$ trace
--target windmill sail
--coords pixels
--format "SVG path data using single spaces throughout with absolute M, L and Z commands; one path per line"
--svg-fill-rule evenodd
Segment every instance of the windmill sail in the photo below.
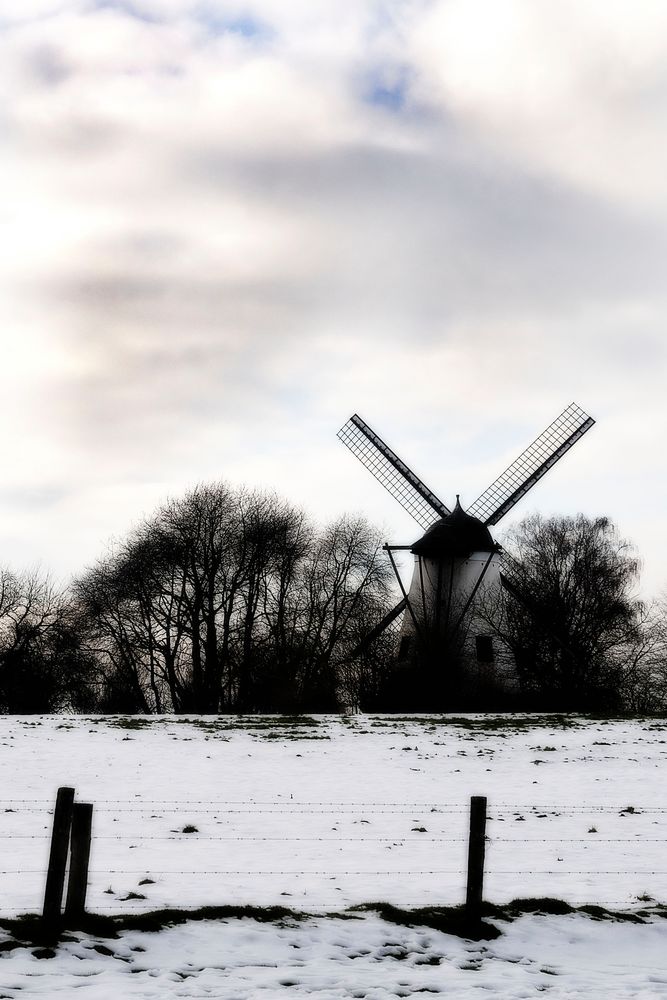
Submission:
M 337 436 L 375 477 L 388 492 L 395 498 L 424 530 L 437 520 L 449 514 L 449 510 L 358 415 L 354 414 L 341 428 Z
M 407 605 L 407 598 L 403 598 L 391 611 L 386 614 L 376 626 L 367 633 L 350 654 L 350 657 L 353 659 L 360 655 L 381 635 L 389 628 L 395 620 L 405 609 Z
M 575 443 L 581 437 L 592 427 L 595 421 L 573 402 L 554 420 L 475 502 L 468 508 L 468 512 L 488 525 L 495 525 Z

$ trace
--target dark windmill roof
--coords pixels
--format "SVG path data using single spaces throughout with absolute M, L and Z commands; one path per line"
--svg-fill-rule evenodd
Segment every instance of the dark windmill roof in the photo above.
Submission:
M 413 554 L 427 558 L 445 558 L 455 556 L 467 556 L 474 552 L 493 552 L 499 550 L 499 546 L 494 542 L 488 529 L 482 521 L 464 511 L 457 495 L 457 501 L 453 511 L 430 527 L 426 532 L 411 548 Z

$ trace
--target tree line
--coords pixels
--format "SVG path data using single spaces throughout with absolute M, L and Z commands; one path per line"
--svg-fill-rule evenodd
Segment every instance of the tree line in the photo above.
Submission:
M 0 619 L 6 626 L 0 646 L 0 708 L 7 712 L 27 711 L 36 678 L 44 693 L 33 710 L 87 709 L 108 712 L 175 712 L 336 711 L 351 682 L 364 687 L 359 664 L 350 669 L 350 653 L 372 621 L 383 615 L 391 602 L 390 573 L 383 556 L 380 534 L 363 518 L 343 516 L 323 528 L 316 528 L 301 511 L 272 494 L 233 488 L 222 483 L 199 486 L 181 498 L 166 503 L 61 594 L 35 576 L 8 576 L 17 595 L 0 608 Z
M 397 601 L 380 533 L 363 518 L 346 515 L 323 527 L 314 525 L 303 511 L 273 494 L 216 484 L 202 485 L 160 507 L 67 588 L 61 591 L 40 573 L 0 570 L 0 711 L 12 713 L 74 711 L 86 712 L 181 713 L 337 711 L 346 704 L 369 710 L 399 709 L 409 704 L 410 673 L 397 667 L 395 634 L 389 629 L 359 654 L 359 643 Z M 503 570 L 517 600 L 495 591 L 482 601 L 479 612 L 516 665 L 519 689 L 509 707 L 542 710 L 660 711 L 667 708 L 667 609 L 658 602 L 649 606 L 635 598 L 640 561 L 608 519 L 526 517 L 504 541 Z

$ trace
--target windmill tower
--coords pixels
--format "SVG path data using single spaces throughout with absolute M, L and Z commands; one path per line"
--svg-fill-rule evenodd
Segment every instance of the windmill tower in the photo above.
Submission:
M 500 570 L 500 547 L 494 540 L 490 531 L 595 423 L 579 406 L 572 402 L 465 511 L 457 498 L 452 510 L 445 505 L 356 413 L 338 432 L 338 437 L 414 519 L 425 533 L 410 545 L 385 545 L 403 597 L 396 607 L 368 633 L 356 652 L 360 652 L 401 617 L 399 658 L 418 646 L 431 669 L 442 674 L 472 663 L 477 673 L 493 673 L 496 651 L 493 638 L 476 613 L 481 597 L 505 583 Z M 404 586 L 393 553 L 399 550 L 409 550 L 415 558 L 410 587 Z

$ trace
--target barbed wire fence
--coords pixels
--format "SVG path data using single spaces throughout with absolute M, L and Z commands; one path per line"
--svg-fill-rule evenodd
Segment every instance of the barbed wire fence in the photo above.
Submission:
M 77 918 L 86 911 L 86 889 L 116 877 L 141 879 L 140 885 L 174 877 L 187 879 L 189 885 L 216 880 L 216 901 L 242 903 L 243 886 L 264 879 L 290 879 L 284 890 L 274 889 L 275 902 L 288 895 L 298 880 L 311 880 L 310 904 L 331 905 L 329 895 L 312 885 L 312 880 L 370 880 L 377 899 L 387 897 L 386 887 L 407 885 L 400 904 L 411 907 L 431 905 L 440 878 L 440 905 L 454 906 L 464 901 L 471 915 L 479 912 L 484 883 L 502 877 L 517 886 L 516 895 L 528 896 L 535 879 L 541 880 L 535 895 L 559 895 L 578 881 L 586 883 L 587 903 L 618 908 L 655 899 L 663 884 L 667 890 L 667 870 L 654 863 L 666 853 L 655 846 L 648 866 L 642 866 L 642 844 L 667 845 L 667 836 L 652 836 L 648 830 L 628 830 L 628 836 L 604 836 L 594 825 L 574 835 L 570 827 L 602 822 L 611 816 L 636 817 L 667 828 L 667 807 L 612 804 L 494 802 L 488 812 L 484 797 L 474 796 L 470 803 L 376 801 L 369 804 L 349 801 L 197 800 L 100 799 L 95 802 L 96 830 L 92 839 L 92 804 L 76 802 L 73 788 L 60 788 L 56 802 L 20 798 L 0 800 L 0 909 L 12 903 L 11 889 L 1 885 L 30 875 L 33 913 L 42 901 L 37 893 L 44 878 L 42 916 L 53 923 L 64 918 Z M 335 827 L 325 832 L 302 830 L 303 818 L 371 824 L 392 817 L 411 822 L 428 812 L 457 831 L 436 833 L 415 825 L 405 834 L 352 833 Z M 260 826 L 270 818 L 288 824 L 287 832 L 229 829 L 214 833 L 202 831 L 192 822 L 165 832 L 144 832 L 148 819 L 174 822 L 212 820 L 233 824 L 242 820 Z M 150 865 L 118 864 L 118 850 L 112 862 L 88 864 L 92 843 L 132 851 L 146 844 L 152 854 Z M 406 849 L 402 864 L 364 864 L 364 848 Z M 263 852 L 260 864 L 233 864 L 224 845 L 256 846 Z M 143 894 L 127 890 L 126 895 L 94 906 L 94 913 L 121 913 L 123 904 L 150 903 Z M 546 821 L 545 836 L 517 835 L 499 825 L 528 819 Z M 335 845 L 346 866 L 333 865 L 331 854 L 310 861 L 305 849 L 318 845 Z M 609 878 L 633 885 L 634 899 L 609 898 Z M 199 866 L 183 862 L 179 844 L 188 851 L 192 842 L 198 843 L 197 860 L 204 858 Z M 566 861 L 566 848 L 574 844 L 590 852 L 586 860 Z M 131 830 L 112 833 L 111 823 L 130 824 Z M 494 850 L 493 865 L 488 865 L 487 849 Z M 180 898 L 171 900 L 171 906 L 188 905 Z M 421 899 L 413 898 L 427 884 L 428 890 Z M 275 864 L 277 847 L 286 848 Z M 36 832 L 22 832 L 28 821 Z M 554 890 L 543 892 L 545 880 Z

